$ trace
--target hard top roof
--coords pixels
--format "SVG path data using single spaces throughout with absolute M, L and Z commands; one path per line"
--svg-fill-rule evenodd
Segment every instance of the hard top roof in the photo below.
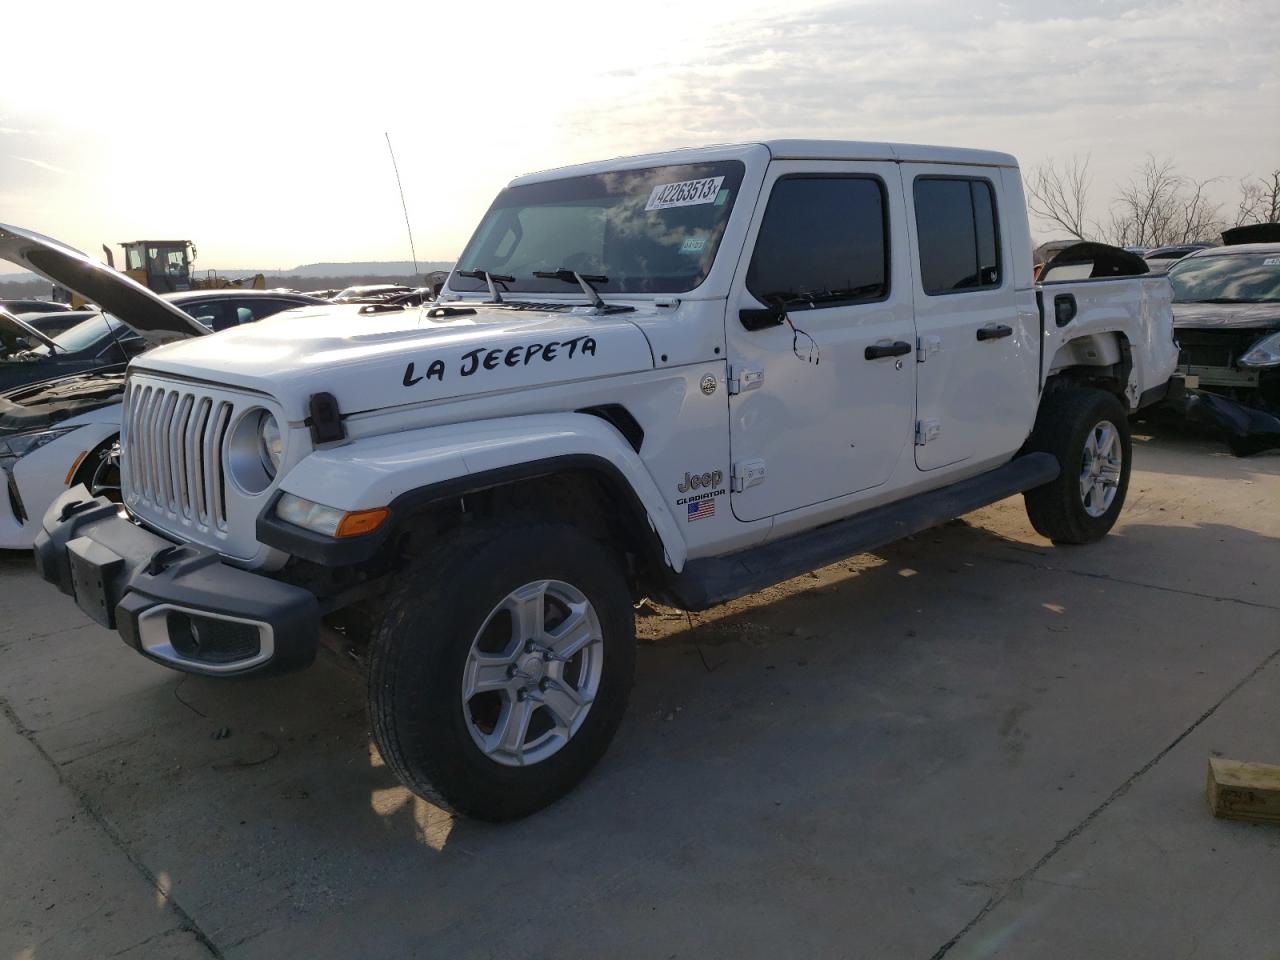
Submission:
M 711 160 L 732 159 L 762 146 L 773 159 L 851 160 L 973 165 L 1018 168 L 1017 159 L 1008 153 L 967 148 L 897 143 L 812 139 L 776 139 L 763 141 L 684 148 L 659 153 L 636 155 L 550 169 L 527 174 L 512 181 L 512 185 L 578 175 L 586 175 L 622 167 L 631 168 L 653 165 L 695 162 L 704 158 Z

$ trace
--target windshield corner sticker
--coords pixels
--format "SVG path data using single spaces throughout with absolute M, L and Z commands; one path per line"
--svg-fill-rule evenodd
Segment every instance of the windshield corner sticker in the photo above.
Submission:
M 707 239 L 706 237 L 686 237 L 683 241 L 679 251 L 683 254 L 699 254 L 703 252 L 705 248 Z
M 1280 265 L 1280 257 L 1275 257 L 1271 258 L 1263 259 L 1263 266 L 1271 266 Z
M 723 176 L 655 185 L 645 207 L 645 212 L 681 207 L 715 203 L 724 179 Z
M 582 335 L 567 340 L 513 345 L 509 347 L 477 348 L 461 355 L 457 369 L 457 376 L 466 377 L 504 367 L 524 367 L 537 360 L 545 362 L 596 355 L 597 343 L 592 336 Z M 445 381 L 447 369 L 444 360 L 432 359 L 419 371 L 414 361 L 407 364 L 402 381 L 404 387 L 412 387 L 425 380 Z

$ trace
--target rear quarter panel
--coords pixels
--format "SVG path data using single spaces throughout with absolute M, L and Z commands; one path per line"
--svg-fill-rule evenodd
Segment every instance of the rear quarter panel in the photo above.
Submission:
M 1170 285 L 1166 277 L 1146 275 L 1137 277 L 1072 281 L 1046 284 L 1041 287 L 1045 317 L 1044 376 L 1048 376 L 1066 367 L 1076 365 L 1106 365 L 1119 359 L 1110 355 L 1116 334 L 1123 336 L 1130 345 L 1133 369 L 1125 394 L 1131 409 L 1136 409 L 1142 393 L 1166 382 L 1173 373 L 1177 360 L 1177 347 L 1174 340 Z M 1076 317 L 1062 328 L 1056 325 L 1054 309 L 1055 298 L 1066 295 L 1074 295 L 1077 307 Z

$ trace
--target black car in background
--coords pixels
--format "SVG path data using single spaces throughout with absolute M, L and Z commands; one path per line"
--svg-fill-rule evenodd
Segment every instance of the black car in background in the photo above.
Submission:
M 48 337 L 53 338 L 86 320 L 100 316 L 101 310 L 91 309 L 70 310 L 47 312 L 13 312 L 16 317 Z
M 92 312 L 75 325 L 52 337 L 41 331 L 38 318 L 34 323 L 11 314 L 0 313 L 0 391 L 44 380 L 122 365 L 147 348 L 147 342 L 110 314 Z M 180 292 L 164 295 L 165 299 L 215 332 L 258 320 L 295 307 L 320 303 L 317 299 L 306 295 L 237 289 Z
M 1213 247 L 1212 243 L 1190 243 L 1164 246 L 1155 248 L 1142 255 L 1147 262 L 1151 273 L 1167 273 L 1176 262 L 1192 253 Z
M 69 305 L 50 300 L 28 299 L 10 299 L 6 300 L 0 299 L 0 309 L 13 314 L 30 313 L 48 313 L 68 311 L 71 309 Z
M 1179 260 L 1167 274 L 1173 289 L 1175 335 L 1183 355 L 1182 373 L 1198 379 L 1199 392 L 1187 411 L 1194 419 L 1222 427 L 1234 452 L 1244 454 L 1280 445 L 1280 243 L 1250 243 L 1202 249 Z

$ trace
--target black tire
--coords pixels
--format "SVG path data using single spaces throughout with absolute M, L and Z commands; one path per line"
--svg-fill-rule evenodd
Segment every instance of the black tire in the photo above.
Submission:
M 411 790 L 431 802 L 479 820 L 502 821 L 524 817 L 565 795 L 591 770 L 607 749 L 625 712 L 634 673 L 635 633 L 631 594 L 618 556 L 566 523 L 534 522 L 513 525 L 509 522 L 480 523 L 450 536 L 399 575 L 373 633 L 369 666 L 368 705 L 374 739 L 386 763 Z M 526 766 L 508 766 L 485 755 L 472 736 L 462 696 L 463 673 L 474 639 L 497 604 L 519 587 L 540 580 L 557 580 L 572 585 L 591 602 L 601 627 L 603 658 L 598 690 L 580 727 L 554 754 Z
M 1027 450 L 1052 453 L 1062 466 L 1059 475 L 1053 482 L 1023 493 L 1027 513 L 1034 530 L 1057 544 L 1083 544 L 1098 541 L 1111 530 L 1123 506 L 1128 485 L 1132 458 L 1131 438 L 1126 409 L 1117 397 L 1100 389 L 1084 387 L 1066 387 L 1051 394 L 1043 400 Z M 1091 516 L 1083 500 L 1080 485 L 1085 459 L 1085 445 L 1090 434 L 1105 421 L 1110 423 L 1117 432 L 1122 454 L 1119 478 L 1114 497 L 1107 509 L 1098 516 Z

